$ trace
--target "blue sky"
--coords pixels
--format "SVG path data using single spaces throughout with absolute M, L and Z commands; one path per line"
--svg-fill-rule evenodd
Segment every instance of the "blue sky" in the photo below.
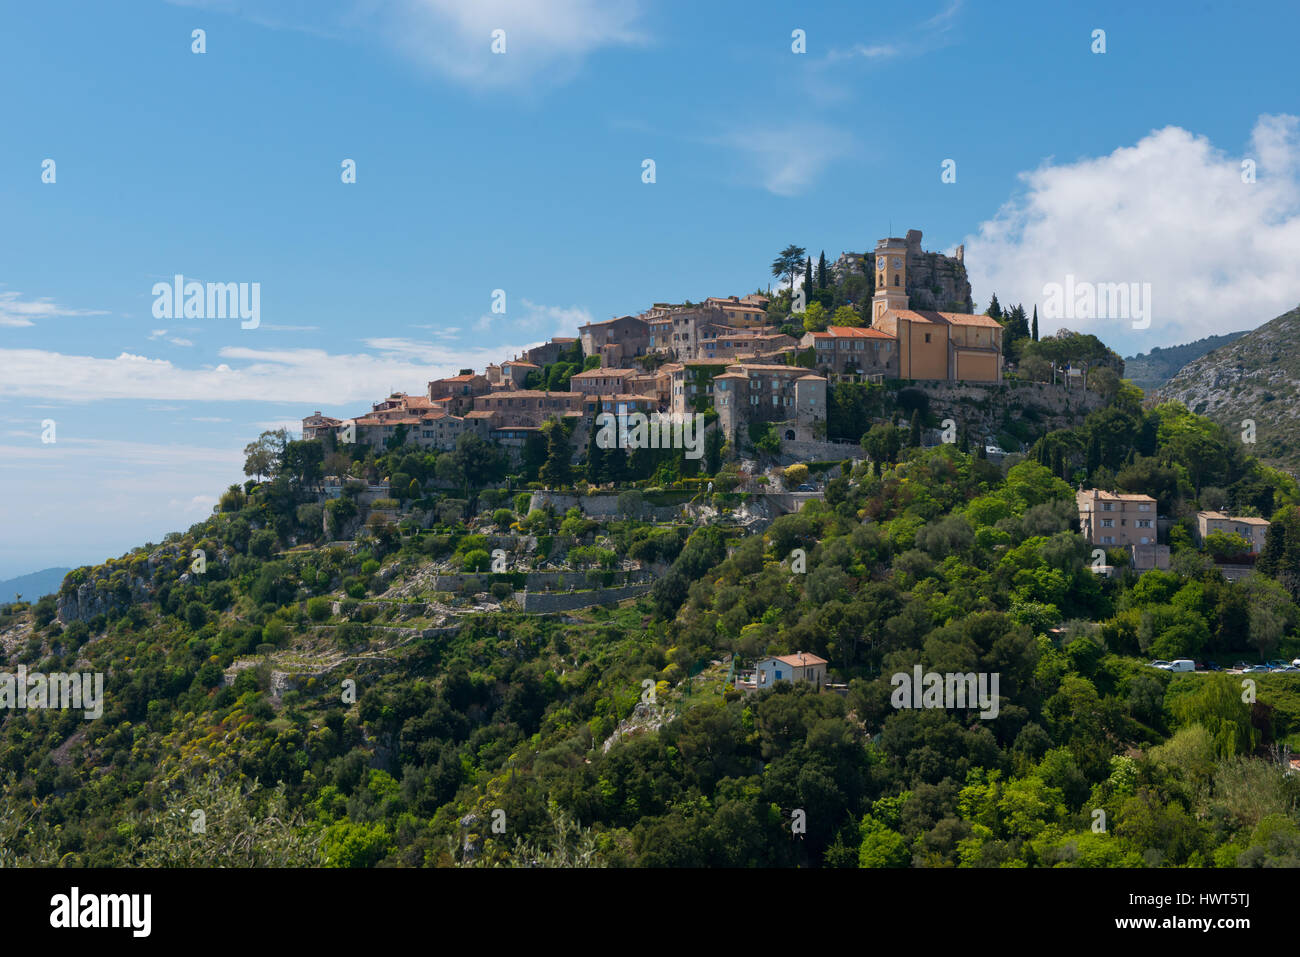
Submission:
M 264 428 L 296 424 L 309 412 L 356 413 L 390 389 L 419 391 L 428 379 L 500 358 L 589 320 L 638 311 L 655 301 L 744 293 L 772 282 L 767 265 L 791 241 L 833 257 L 918 227 L 928 250 L 965 246 L 977 304 L 1040 301 L 1044 283 L 1078 279 L 1150 283 L 1153 322 L 1141 331 L 1118 319 L 1042 323 L 1094 332 L 1125 354 L 1260 324 L 1300 302 L 1300 108 L 1292 66 L 1297 7 L 1246 3 L 1179 4 L 1176 18 L 1125 3 L 945 2 L 869 5 L 643 0 L 296 0 L 108 3 L 5 3 L 0 69 L 8 94 L 0 107 L 0 579 L 53 564 L 92 563 L 196 522 L 242 473 L 242 447 Z M 178 273 L 202 281 L 261 283 L 260 323 L 154 318 L 152 286 Z M 492 290 L 506 290 L 506 315 L 490 313 Z M 506 53 L 490 52 L 492 30 L 505 29 Z M 343 160 L 356 161 L 357 183 L 341 183 Z M 192 30 L 205 30 L 206 53 L 192 53 Z M 1106 52 L 1092 53 L 1093 30 L 1105 29 Z M 641 182 L 645 158 L 656 161 L 656 182 Z M 941 182 L 943 160 L 956 162 L 956 182 Z M 806 53 L 792 52 L 793 30 L 806 32 Z M 42 182 L 43 160 L 55 160 L 55 183 Z M 45 419 L 55 421 L 55 442 L 40 441 Z M 1256 162 L 1255 182 L 1242 182 L 1244 159 Z

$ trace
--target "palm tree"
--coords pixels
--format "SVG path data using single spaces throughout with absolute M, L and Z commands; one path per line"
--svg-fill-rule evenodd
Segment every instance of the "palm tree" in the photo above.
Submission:
M 792 290 L 796 273 L 804 264 L 805 248 L 792 244 L 786 247 L 773 262 L 771 267 L 772 275 L 778 278 L 788 276 L 791 290 Z

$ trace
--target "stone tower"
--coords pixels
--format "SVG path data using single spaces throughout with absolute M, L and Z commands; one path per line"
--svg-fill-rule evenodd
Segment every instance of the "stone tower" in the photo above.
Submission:
M 878 241 L 875 252 L 875 267 L 876 271 L 875 290 L 872 306 L 872 324 L 876 325 L 887 310 L 907 310 L 909 301 L 907 290 L 907 241 L 900 238 L 886 238 Z

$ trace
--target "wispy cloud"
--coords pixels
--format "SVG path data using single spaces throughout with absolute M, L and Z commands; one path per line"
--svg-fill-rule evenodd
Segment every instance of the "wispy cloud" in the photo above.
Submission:
M 475 321 L 474 328 L 480 332 L 494 326 L 504 326 L 544 337 L 574 335 L 577 327 L 593 321 L 591 313 L 585 308 L 573 306 L 569 307 L 543 305 L 521 297 L 519 301 L 520 307 L 503 314 L 484 314 Z
M 844 47 L 832 47 L 820 61 L 826 65 L 851 60 L 862 60 L 873 61 L 918 56 L 947 45 L 951 42 L 951 33 L 957 24 L 959 14 L 964 4 L 964 0 L 951 0 L 940 11 L 923 21 L 901 32 L 898 38 L 869 43 L 854 43 Z
M 151 334 L 147 337 L 149 341 L 155 341 L 160 339 L 164 339 L 168 342 L 175 345 L 185 347 L 191 347 L 194 345 L 193 341 L 185 338 L 172 336 L 168 335 L 168 330 L 163 329 L 151 330 Z
M 106 310 L 96 310 L 76 309 L 59 305 L 48 297 L 34 299 L 24 298 L 21 292 L 9 290 L 0 290 L 0 327 L 10 327 L 17 328 L 34 326 L 34 320 L 51 318 L 107 315 Z
M 748 168 L 741 172 L 741 176 L 774 194 L 788 197 L 800 195 L 821 176 L 830 165 L 853 149 L 853 138 L 845 132 L 823 124 L 805 123 L 781 130 L 748 128 L 733 130 L 713 141 L 744 157 Z
M 271 29 L 290 29 L 328 37 L 367 37 L 390 48 L 419 68 L 478 89 L 530 89 L 562 83 L 578 73 L 585 57 L 603 48 L 644 44 L 649 40 L 640 24 L 640 0 L 361 0 L 261 0 L 255 5 L 232 0 L 168 0 L 173 4 L 235 15 Z M 493 53 L 493 34 L 497 30 L 505 31 L 505 53 Z

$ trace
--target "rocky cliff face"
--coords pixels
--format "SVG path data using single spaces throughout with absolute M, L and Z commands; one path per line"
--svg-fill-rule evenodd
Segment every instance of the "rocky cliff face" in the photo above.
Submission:
M 1255 424 L 1255 453 L 1262 459 L 1294 469 L 1300 465 L 1300 339 L 1300 306 L 1188 364 L 1155 394 L 1158 401 L 1177 400 L 1189 409 L 1223 424 L 1234 433 L 1248 433 L 1247 419 Z
M 130 604 L 152 600 L 157 572 L 164 568 L 188 569 L 191 558 L 174 545 L 164 545 L 144 556 L 138 554 L 90 568 L 76 569 L 69 573 L 57 598 L 57 617 L 64 626 L 74 621 L 87 621 L 100 613 L 107 615 L 111 609 L 123 609 Z M 228 561 L 230 555 L 223 550 L 217 554 L 207 556 L 209 561 Z M 189 581 L 189 572 L 184 571 L 178 581 Z
M 906 235 L 907 249 L 907 289 L 912 309 L 966 312 L 973 311 L 971 288 L 964 264 L 964 249 L 959 246 L 955 257 L 949 257 L 937 252 L 924 252 L 921 247 L 921 230 L 909 230 Z
M 926 252 L 921 248 L 922 232 L 918 230 L 909 230 L 905 237 L 907 245 L 907 289 L 912 309 L 964 312 L 974 311 L 971 288 L 964 264 L 964 248 L 959 246 L 956 256 L 951 257 L 935 252 Z M 863 256 L 871 254 L 844 252 L 829 269 L 840 283 L 848 275 L 861 272 Z

